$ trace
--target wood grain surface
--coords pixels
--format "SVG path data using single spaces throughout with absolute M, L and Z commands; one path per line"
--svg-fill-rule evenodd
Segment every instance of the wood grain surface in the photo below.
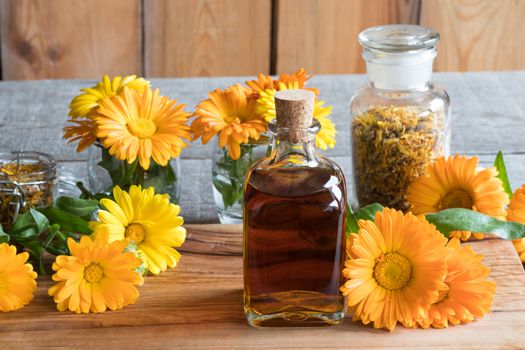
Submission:
M 131 0 L 0 0 L 1 65 L 4 79 L 81 78 L 95 78 L 100 79 L 103 74 L 118 75 L 136 73 L 141 74 L 141 45 L 140 0 Z
M 525 320 L 525 274 L 511 243 L 494 238 L 470 243 L 476 251 L 485 255 L 484 263 L 491 268 L 491 279 L 498 283 L 491 314 L 471 324 L 440 330 L 410 330 L 399 327 L 391 333 L 347 320 L 340 327 L 319 329 L 253 329 L 246 324 L 242 309 L 242 280 L 241 229 L 240 225 L 188 225 L 188 238 L 182 250 L 183 257 L 179 266 L 156 277 L 149 276 L 140 290 L 141 296 L 136 304 L 119 311 L 109 311 L 103 314 L 78 315 L 67 312 L 57 312 L 53 302 L 46 292 L 51 284 L 48 278 L 40 278 L 37 293 L 33 302 L 20 311 L 0 315 L 0 341 L 3 349 L 34 349 L 43 347 L 86 349 L 102 347 L 106 349 L 295 349 L 355 348 L 364 349 L 404 349 L 408 348 L 487 349 L 522 348 L 522 327 Z
M 361 49 L 357 41 L 358 33 L 368 27 L 382 24 L 403 23 L 417 23 L 419 0 L 334 0 L 330 1 L 318 0 L 277 0 L 277 16 L 276 69 L 277 73 L 294 71 L 299 67 L 304 67 L 309 71 L 316 74 L 327 74 L 364 72 L 364 62 L 361 57 Z
M 525 47 L 524 43 L 525 31 L 525 1 L 519 0 L 500 0 L 496 1 L 476 0 L 422 0 L 420 24 L 432 27 L 441 33 L 441 42 L 438 47 L 438 54 L 435 66 L 438 71 L 465 71 L 525 69 Z
M 171 77 L 256 74 L 260 72 L 268 74 L 270 69 L 271 0 L 248 1 L 242 0 L 146 0 L 144 6 L 145 30 L 145 74 L 149 77 Z

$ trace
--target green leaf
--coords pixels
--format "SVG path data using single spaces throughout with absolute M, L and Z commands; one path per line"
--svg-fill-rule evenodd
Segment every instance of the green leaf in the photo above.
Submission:
M 10 239 L 10 236 L 6 233 L 4 231 L 2 227 L 2 225 L 0 225 L 0 243 L 9 243 Z
M 56 207 L 49 207 L 45 208 L 37 209 L 47 217 L 52 224 L 58 224 L 61 228 L 63 230 L 70 232 L 86 234 L 91 234 L 92 232 L 88 225 L 88 221 L 64 211 Z
M 453 231 L 461 230 L 485 233 L 491 233 L 499 236 L 505 239 L 513 239 L 520 238 L 525 236 L 525 225 L 519 223 L 503 221 L 468 209 L 455 208 L 453 209 L 448 209 L 435 213 L 427 214 L 426 218 L 430 223 L 434 224 L 439 231 L 447 237 Z
M 44 249 L 42 246 L 40 240 L 34 239 L 21 244 L 28 250 L 31 257 L 33 267 L 38 266 L 38 275 L 45 275 L 46 273 L 44 265 L 43 258 Z
M 36 210 L 31 208 L 29 211 L 33 220 L 37 227 L 38 232 L 40 233 L 46 230 L 49 225 L 49 220 L 41 213 Z
M 502 182 L 503 188 L 505 192 L 509 195 L 509 198 L 512 198 L 513 194 L 511 186 L 509 181 L 507 172 L 503 157 L 503 155 L 502 151 L 499 151 L 495 159 L 494 164 L 494 165 L 498 171 L 498 177 Z
M 18 241 L 26 241 L 36 239 L 40 234 L 46 230 L 49 225 L 49 221 L 45 215 L 34 209 L 30 209 L 30 210 L 18 216 L 18 217 L 10 231 L 10 235 L 13 240 Z
M 371 220 L 373 221 L 377 212 L 381 212 L 384 208 L 381 204 L 377 203 L 373 203 L 373 204 L 368 205 L 359 209 L 355 214 L 357 220 Z
M 349 205 L 347 203 L 347 234 L 353 233 L 357 233 L 359 228 L 358 223 L 359 220 L 371 220 L 373 221 L 377 212 L 381 212 L 384 207 L 378 203 L 374 203 L 361 208 L 356 212 L 354 213 Z
M 54 206 L 61 210 L 70 214 L 82 217 L 83 216 L 90 216 L 96 209 L 98 204 L 98 200 L 87 200 L 74 198 L 72 197 L 62 196 L 55 200 Z
M 347 236 L 352 233 L 357 233 L 358 231 L 358 226 L 356 217 L 350 205 L 347 202 L 347 218 L 346 216 L 347 222 L 347 227 L 346 232 Z

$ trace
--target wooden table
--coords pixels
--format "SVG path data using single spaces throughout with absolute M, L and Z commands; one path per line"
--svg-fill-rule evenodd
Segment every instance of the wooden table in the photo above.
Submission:
M 434 81 L 447 89 L 452 101 L 452 152 L 479 156 L 483 165 L 491 165 L 498 149 L 505 152 L 512 184 L 514 188 L 525 182 L 525 143 L 523 139 L 525 120 L 525 71 L 512 72 L 458 73 L 435 73 Z M 69 100 L 78 93 L 80 88 L 93 85 L 92 81 L 50 80 L 44 81 L 0 81 L 0 151 L 7 151 L 19 149 L 38 150 L 55 155 L 65 165 L 77 171 L 79 178 L 86 175 L 86 152 L 78 154 L 62 138 L 62 128 L 67 118 Z M 211 157 L 215 140 L 204 146 L 198 141 L 182 152 L 182 192 L 181 201 L 182 213 L 188 223 L 218 222 L 211 186 Z M 328 152 L 328 156 L 341 165 L 346 175 L 350 189 L 352 179 L 349 138 L 350 122 L 348 106 L 351 95 L 367 81 L 364 75 L 337 75 L 333 76 L 316 76 L 308 84 L 321 90 L 321 98 L 333 107 L 333 117 L 338 130 L 336 147 Z M 192 111 L 198 101 L 205 98 L 208 91 L 251 79 L 247 77 L 222 78 L 152 79 L 152 86 L 160 88 L 162 94 L 175 98 L 188 105 L 187 111 Z
M 474 250 L 485 255 L 485 264 L 491 268 L 491 278 L 498 284 L 491 313 L 471 324 L 444 329 L 414 330 L 398 327 L 391 333 L 354 322 L 349 318 L 339 327 L 316 329 L 253 329 L 247 325 L 242 308 L 242 280 L 241 225 L 188 225 L 188 238 L 182 249 L 183 257 L 179 266 L 156 277 L 147 277 L 144 285 L 139 288 L 141 295 L 137 303 L 122 310 L 100 314 L 78 315 L 67 312 L 57 312 L 53 302 L 46 292 L 51 283 L 50 278 L 40 278 L 38 291 L 34 301 L 20 311 L 0 315 L 0 349 L 57 348 L 94 349 L 268 349 L 424 349 L 484 349 L 523 348 L 523 327 L 525 320 L 525 273 L 510 242 L 492 238 L 472 243 Z

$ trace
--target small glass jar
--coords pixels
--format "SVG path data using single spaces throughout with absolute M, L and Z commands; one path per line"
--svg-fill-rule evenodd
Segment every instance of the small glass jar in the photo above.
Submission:
M 364 206 L 376 202 L 386 206 L 405 211 L 411 207 L 406 200 L 406 192 L 411 182 L 426 172 L 427 165 L 436 158 L 450 153 L 450 100 L 445 90 L 431 83 L 432 66 L 436 53 L 436 45 L 439 39 L 439 34 L 431 29 L 415 25 L 386 25 L 367 29 L 360 33 L 359 41 L 363 49 L 363 57 L 366 62 L 369 84 L 357 91 L 352 98 L 350 104 L 352 119 L 351 129 L 354 183 L 355 193 L 359 206 Z
M 23 212 L 31 208 L 45 207 L 52 204 L 53 200 L 58 194 L 57 162 L 53 156 L 39 152 L 23 151 L 16 152 L 0 153 L 0 180 L 1 184 L 0 189 L 6 196 L 2 196 L 2 210 L 11 210 L 8 208 L 17 208 L 15 212 L 1 212 L 0 217 L 14 219 L 18 211 Z M 23 198 L 21 203 L 14 204 L 13 199 L 3 204 L 5 198 L 6 200 L 15 194 L 17 198 Z M 4 229 L 12 223 L 10 222 L 2 222 Z M 16 194 L 19 189 L 23 192 L 23 196 L 21 197 Z

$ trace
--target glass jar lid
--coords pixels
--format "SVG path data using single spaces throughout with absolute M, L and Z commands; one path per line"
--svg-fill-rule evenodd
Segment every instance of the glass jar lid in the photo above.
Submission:
M 416 51 L 433 50 L 439 40 L 439 33 L 429 28 L 416 25 L 383 25 L 366 29 L 359 34 L 359 42 L 363 48 L 368 49 L 396 53 Z

